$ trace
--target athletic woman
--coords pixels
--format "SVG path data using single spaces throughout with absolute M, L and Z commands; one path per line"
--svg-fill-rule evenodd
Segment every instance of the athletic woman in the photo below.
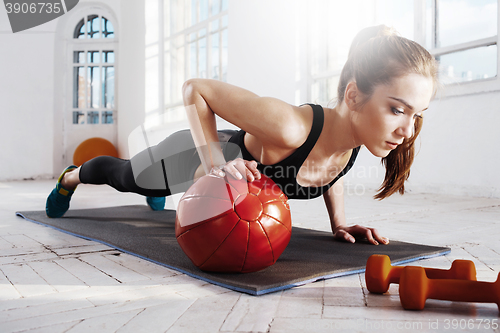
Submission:
M 433 57 L 419 44 L 398 35 L 392 30 L 383 25 L 363 29 L 355 38 L 351 46 L 348 59 L 342 71 L 337 91 L 338 99 L 334 108 L 326 108 L 310 104 L 294 106 L 274 98 L 260 97 L 249 91 L 220 81 L 204 79 L 191 79 L 184 83 L 183 90 L 184 104 L 194 112 L 189 117 L 199 119 L 200 129 L 192 128 L 193 137 L 188 130 L 175 133 L 156 146 L 127 160 L 110 157 L 98 157 L 78 167 L 68 167 L 59 178 L 56 187 L 48 197 L 46 209 L 49 217 L 60 217 L 68 210 L 71 196 L 78 183 L 107 184 L 120 191 L 134 192 L 147 196 L 147 203 L 155 210 L 163 209 L 165 201 L 164 197 L 186 189 L 166 179 L 175 179 L 178 184 L 188 184 L 205 173 L 202 164 L 214 175 L 222 176 L 226 173 L 237 178 L 245 177 L 249 182 L 259 178 L 262 173 L 274 180 L 290 199 L 308 199 L 323 196 L 335 239 L 343 240 L 354 243 L 356 238 L 365 238 L 373 244 L 388 244 L 388 240 L 375 229 L 356 225 L 347 227 L 344 211 L 342 176 L 352 167 L 361 146 L 365 146 L 373 155 L 381 158 L 386 170 L 385 178 L 375 198 L 383 199 L 397 192 L 404 194 L 404 183 L 408 179 L 414 156 L 414 143 L 422 127 L 422 113 L 428 106 L 437 85 L 437 66 Z M 133 167 L 141 156 L 157 156 L 163 152 L 168 157 L 134 173 Z M 224 146 L 214 149 L 199 149 L 202 158 L 193 148 L 220 142 L 237 145 L 241 150 L 240 158 Z M 240 131 L 216 131 L 215 114 L 239 127 Z M 168 154 L 168 147 L 177 147 L 179 143 L 190 141 L 192 149 L 184 149 L 182 154 Z M 159 187 L 153 187 L 147 177 L 155 172 L 165 175 Z

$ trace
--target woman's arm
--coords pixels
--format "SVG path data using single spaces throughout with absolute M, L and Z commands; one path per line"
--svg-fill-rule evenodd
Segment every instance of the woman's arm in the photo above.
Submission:
M 328 191 L 323 194 L 323 196 L 328 213 L 329 214 L 332 231 L 334 234 L 337 227 L 346 226 L 345 214 L 344 205 L 343 182 L 343 178 L 338 179 Z M 351 239 L 345 239 L 351 241 Z
M 308 127 L 304 123 L 304 112 L 299 112 L 298 108 L 275 98 L 261 97 L 247 90 L 217 80 L 201 79 L 192 79 L 185 82 L 183 88 L 183 97 L 196 146 L 205 148 L 200 157 L 204 163 L 209 169 L 226 163 L 218 145 L 218 141 L 215 114 L 258 138 L 264 144 L 268 146 L 293 149 L 301 145 L 308 134 Z
M 354 243 L 356 236 L 366 237 L 370 243 L 377 245 L 379 242 L 383 244 L 388 244 L 388 239 L 384 237 L 381 237 L 376 229 L 364 227 L 357 225 L 351 226 L 347 226 L 345 218 L 344 201 L 344 189 L 343 178 L 340 178 L 328 191 L 323 194 L 323 197 L 329 214 L 332 231 L 336 239 L 343 240 Z

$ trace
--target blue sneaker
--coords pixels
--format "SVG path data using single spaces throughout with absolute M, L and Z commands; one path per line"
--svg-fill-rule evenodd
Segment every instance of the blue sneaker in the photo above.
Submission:
M 151 208 L 151 209 L 155 211 L 159 211 L 164 210 L 166 199 L 165 197 L 151 197 L 147 196 L 146 199 L 147 203 Z
M 53 218 L 57 218 L 61 217 L 66 213 L 69 208 L 69 203 L 74 192 L 74 190 L 68 190 L 62 187 L 61 183 L 60 183 L 65 173 L 66 173 L 77 168 L 77 166 L 71 165 L 65 169 L 58 179 L 55 187 L 49 195 L 46 202 L 46 213 L 48 217 Z

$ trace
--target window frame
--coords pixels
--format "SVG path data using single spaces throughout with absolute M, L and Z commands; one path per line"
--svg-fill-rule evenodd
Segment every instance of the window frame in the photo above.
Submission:
M 117 124 L 117 120 L 118 98 L 117 99 L 118 65 L 118 42 L 117 25 L 109 16 L 99 11 L 93 12 L 83 12 L 81 18 L 73 25 L 73 29 L 68 37 L 68 44 L 67 55 L 70 79 L 69 83 L 72 94 L 67 100 L 67 110 L 70 110 L 65 123 L 71 126 L 84 127 L 90 126 L 95 127 L 109 127 Z M 74 99 L 75 89 L 74 85 L 75 79 L 75 73 L 74 69 L 79 67 L 84 67 L 84 82 L 88 82 L 88 68 L 91 67 L 99 67 L 99 84 L 100 104 L 98 108 L 92 108 L 86 104 L 83 108 L 74 106 Z M 103 17 L 113 25 L 114 34 L 114 38 L 106 38 L 102 37 L 102 28 L 100 25 L 100 32 L 101 36 L 98 38 L 80 38 L 74 37 L 75 30 L 83 18 L 85 27 L 88 21 L 87 17 L 93 15 L 97 15 L 101 25 Z M 105 67 L 114 67 L 114 108 L 108 108 L 103 105 L 102 81 L 103 71 Z M 92 66 L 88 61 L 87 56 L 89 51 L 100 51 L 100 62 Z M 114 54 L 114 62 L 108 66 L 102 60 L 102 56 L 104 51 L 112 51 Z M 85 122 L 81 124 L 73 122 L 73 112 L 84 112 Z M 74 62 L 74 52 L 85 52 L 85 62 L 81 64 Z M 113 123 L 102 123 L 103 113 L 113 111 Z M 99 123 L 89 123 L 89 112 L 99 112 Z M 89 94 L 88 83 L 85 86 L 85 101 L 87 101 Z M 85 29 L 85 36 L 87 36 L 87 29 Z
M 190 37 L 192 33 L 197 33 L 205 28 L 205 35 L 201 38 L 206 38 L 206 66 L 207 78 L 212 78 L 212 40 L 211 36 L 215 33 L 219 33 L 219 80 L 223 81 L 223 32 L 229 30 L 229 22 L 224 26 L 222 26 L 222 20 L 225 16 L 229 20 L 228 9 L 222 10 L 213 15 L 211 13 L 212 0 L 208 0 L 208 17 L 202 21 L 186 26 L 180 30 L 165 36 L 166 31 L 171 30 L 164 25 L 169 24 L 170 16 L 169 0 L 163 0 L 159 2 L 159 12 L 167 14 L 160 18 L 162 24 L 159 24 L 160 34 L 159 38 L 160 44 L 160 72 L 163 78 L 160 82 L 161 100 L 161 105 L 163 105 L 164 112 L 173 111 L 177 108 L 183 105 L 182 99 L 178 101 L 167 102 L 165 96 L 171 96 L 178 95 L 178 91 L 181 87 L 173 86 L 173 79 L 164 70 L 169 70 L 172 74 L 177 66 L 175 62 L 163 58 L 168 53 L 172 59 L 171 51 L 177 48 L 184 48 L 183 68 L 184 77 L 184 81 L 197 76 L 190 75 L 190 52 L 189 47 L 192 42 Z M 191 6 L 188 5 L 189 10 L 185 10 L 182 19 L 186 22 L 190 22 L 191 12 Z M 197 43 L 196 49 L 197 59 L 197 69 L 199 64 L 199 42 L 200 38 L 198 35 L 195 40 Z M 213 21 L 220 21 L 218 28 L 212 31 L 209 29 Z M 196 0 L 198 20 L 200 13 L 200 2 Z M 166 80 L 170 78 L 169 87 L 170 91 L 165 91 Z M 182 45 L 177 45 L 176 41 L 182 37 Z M 218 1 L 222 9 L 222 0 Z M 184 2 L 191 2 L 191 0 L 184 0 Z M 166 68 L 169 64 L 171 68 Z
M 434 57 L 438 57 L 444 55 L 486 46 L 497 45 L 497 73 L 495 77 L 449 84 L 444 85 L 444 89 L 440 89 L 438 97 L 450 97 L 496 91 L 500 91 L 500 45 L 499 41 L 500 21 L 500 5 L 498 0 L 497 1 L 497 34 L 489 37 L 443 47 L 433 47 L 428 50 Z M 426 29 L 427 25 L 426 18 L 426 1 L 422 1 L 414 0 L 415 16 L 414 40 L 422 45 L 426 45 L 427 38 L 431 38 L 431 45 L 435 46 L 436 32 L 436 8 L 437 0 L 431 0 L 432 8 L 432 36 L 427 36 Z

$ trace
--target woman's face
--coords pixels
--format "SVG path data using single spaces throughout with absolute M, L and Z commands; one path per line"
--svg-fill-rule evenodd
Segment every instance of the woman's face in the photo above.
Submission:
M 432 79 L 419 74 L 409 74 L 393 80 L 390 85 L 379 85 L 375 88 L 371 98 L 358 110 L 353 111 L 353 119 L 352 117 L 355 138 L 357 142 L 363 144 L 374 155 L 378 157 L 385 157 L 405 139 L 409 139 L 413 134 L 415 119 L 422 116 L 422 112 L 428 107 L 433 91 L 433 83 Z

